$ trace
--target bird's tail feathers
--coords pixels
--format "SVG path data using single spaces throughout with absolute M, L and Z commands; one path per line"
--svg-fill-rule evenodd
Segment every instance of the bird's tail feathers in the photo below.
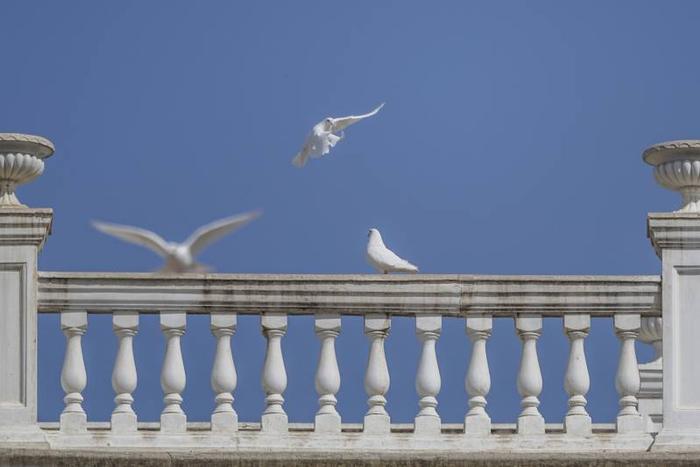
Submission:
M 196 263 L 193 267 L 191 272 L 198 273 L 210 273 L 214 271 L 213 267 L 200 263 Z
M 305 166 L 305 165 L 307 161 L 307 157 L 301 152 L 300 152 L 293 158 L 292 163 L 295 167 L 301 168 L 301 167 Z

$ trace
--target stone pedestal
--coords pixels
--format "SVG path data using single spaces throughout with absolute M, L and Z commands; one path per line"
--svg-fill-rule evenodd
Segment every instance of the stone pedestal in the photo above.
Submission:
M 685 212 L 650 214 L 648 220 L 648 232 L 650 240 L 662 261 L 663 359 L 663 426 L 653 445 L 653 450 L 700 450 L 700 362 L 700 340 L 698 336 L 700 332 L 700 213 Z
M 37 255 L 50 232 L 53 212 L 49 209 L 5 208 L 0 207 L 0 431 L 38 430 L 37 425 Z
M 38 285 L 37 256 L 50 232 L 53 215 L 51 209 L 31 209 L 19 202 L 15 194 L 16 186 L 33 180 L 43 172 L 45 159 L 53 154 L 54 148 L 50 141 L 39 136 L 13 133 L 0 133 L 0 439 L 4 440 L 8 438 L 30 442 L 45 442 L 45 438 L 37 424 L 37 305 Z

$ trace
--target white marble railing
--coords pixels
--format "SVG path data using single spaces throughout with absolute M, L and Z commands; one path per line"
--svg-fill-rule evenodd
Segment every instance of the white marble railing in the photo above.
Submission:
M 32 135 L 0 134 L 0 252 L 0 449 L 44 448 L 39 457 L 53 450 L 78 450 L 80 456 L 90 452 L 187 453 L 224 453 L 256 462 L 273 454 L 285 462 L 292 459 L 355 460 L 434 458 L 463 460 L 472 454 L 487 451 L 503 460 L 508 453 L 562 453 L 598 457 L 605 453 L 618 453 L 623 461 L 629 453 L 663 462 L 668 452 L 700 452 L 700 312 L 700 141 L 675 141 L 652 146 L 643 154 L 662 186 L 683 193 L 683 206 L 677 212 L 648 214 L 646 232 L 661 262 L 661 276 L 488 276 L 448 275 L 385 276 L 375 275 L 171 275 L 38 272 L 37 258 L 52 229 L 53 211 L 22 206 L 15 193 L 16 187 L 40 175 L 54 147 L 49 141 Z M 315 378 L 319 407 L 312 425 L 287 420 L 284 397 L 287 381 L 283 345 L 289 316 L 313 315 L 320 348 Z M 114 408 L 109 423 L 88 421 L 82 395 L 90 378 L 83 359 L 82 338 L 88 330 L 88 314 L 110 314 L 118 346 L 112 373 Z M 395 317 L 413 317 L 420 353 L 414 384 L 419 397 L 414 424 L 394 424 L 386 408 L 390 365 L 383 350 Z M 189 423 L 182 404 L 187 375 L 179 339 L 186 333 L 188 314 L 208 314 L 216 350 L 212 364 L 212 413 L 208 423 Z M 258 315 L 267 342 L 261 380 L 266 402 L 258 423 L 239 423 L 234 398 L 239 381 L 231 348 L 239 315 Z M 491 380 L 487 349 L 496 319 L 514 320 L 516 337 L 521 341 L 520 362 L 515 379 L 522 406 L 515 425 L 492 424 L 488 404 Z M 619 411 L 614 424 L 592 423 L 586 398 L 591 385 L 586 350 L 592 320 L 607 316 L 620 343 L 615 385 L 619 395 Z M 361 424 L 346 424 L 336 407 L 341 380 L 334 340 L 342 333 L 341 315 L 363 316 L 369 354 L 364 379 L 368 409 Z M 443 424 L 438 400 L 442 384 L 436 347 L 445 317 L 463 319 L 471 350 L 464 383 L 469 405 L 462 424 Z M 37 422 L 37 313 L 58 313 L 66 344 L 61 378 L 65 407 L 57 422 Z M 165 347 L 160 377 L 163 399 L 160 423 L 141 423 L 133 405 L 139 379 L 133 345 L 141 314 L 158 314 Z M 544 420 L 539 407 L 544 383 L 537 348 L 545 319 L 559 319 L 568 340 L 568 363 L 560 389 L 568 394 L 568 410 L 562 420 Z M 638 365 L 635 352 L 635 340 L 654 344 L 656 360 Z
M 117 433 L 138 432 L 139 425 L 131 404 L 138 380 L 131 340 L 138 331 L 139 314 L 159 314 L 166 349 L 161 372 L 161 384 L 164 396 L 159 430 L 163 433 L 187 433 L 188 427 L 181 396 L 187 382 L 179 338 L 186 332 L 187 314 L 209 314 L 216 349 L 210 383 L 214 393 L 210 432 L 235 433 L 239 427 L 233 402 L 237 379 L 231 344 L 239 314 L 260 315 L 260 327 L 268 343 L 261 376 L 266 406 L 260 418 L 260 431 L 285 435 L 291 428 L 283 405 L 287 379 L 281 343 L 290 315 L 315 315 L 315 331 L 321 344 L 315 379 L 319 405 L 312 431 L 319 433 L 344 433 L 341 416 L 335 408 L 341 382 L 334 343 L 341 330 L 341 315 L 362 315 L 370 349 L 364 381 L 368 406 L 361 432 L 378 436 L 391 435 L 393 427 L 385 407 L 390 378 L 383 344 L 389 335 L 393 316 L 413 316 L 421 352 L 414 382 L 420 400 L 412 431 L 416 437 L 440 438 L 444 428 L 437 408 L 441 381 L 435 346 L 440 336 L 443 316 L 464 318 L 466 332 L 473 345 L 465 383 L 469 406 L 460 431 L 474 438 L 492 436 L 492 424 L 486 408 L 491 381 L 486 349 L 494 318 L 514 319 L 516 332 L 523 345 L 517 379 L 522 408 L 515 427 L 516 435 L 545 435 L 545 421 L 538 408 L 543 385 L 537 348 L 545 318 L 560 318 L 569 341 L 569 361 L 562 387 L 570 396 L 562 430 L 570 439 L 591 437 L 595 428 L 585 406 L 590 383 L 584 347 L 592 317 L 610 317 L 621 344 L 615 383 L 621 399 L 615 432 L 647 439 L 649 426 L 637 409 L 640 380 L 634 345 L 640 331 L 642 318 L 660 316 L 660 277 L 652 276 L 511 276 L 245 275 L 196 275 L 162 276 L 148 274 L 40 273 L 38 284 L 38 312 L 61 314 L 61 325 L 67 341 L 62 378 L 66 404 L 59 425 L 61 433 L 88 432 L 87 417 L 81 406 L 86 377 L 80 339 L 86 330 L 88 313 L 112 313 L 113 327 L 119 343 L 111 379 L 116 397 L 110 430 Z

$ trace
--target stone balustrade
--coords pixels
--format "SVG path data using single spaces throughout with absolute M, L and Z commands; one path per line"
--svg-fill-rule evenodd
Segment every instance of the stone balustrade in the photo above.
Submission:
M 678 141 L 652 146 L 644 155 L 662 186 L 683 193 L 682 207 L 674 213 L 648 214 L 648 236 L 661 261 L 661 276 L 308 275 L 91 273 L 37 271 L 37 257 L 51 230 L 53 211 L 22 206 L 15 194 L 16 187 L 39 176 L 54 145 L 40 137 L 0 133 L 0 158 L 6 170 L 0 174 L 0 437 L 0 461 L 7 450 L 40 449 L 38 456 L 72 452 L 79 457 L 95 451 L 114 457 L 134 453 L 147 457 L 162 453 L 193 456 L 228 455 L 250 460 L 365 461 L 381 459 L 428 461 L 438 459 L 468 460 L 472 454 L 490 453 L 501 461 L 515 456 L 559 454 L 558 460 L 592 458 L 643 459 L 664 464 L 680 452 L 700 457 L 700 349 L 700 313 L 700 141 Z M 312 424 L 290 420 L 285 405 L 287 378 L 285 337 L 289 320 L 299 315 L 312 316 L 319 347 L 314 381 L 319 405 Z M 95 422 L 85 409 L 83 392 L 93 376 L 86 369 L 82 345 L 90 314 L 110 314 L 117 347 L 111 377 L 115 404 L 109 422 Z M 211 415 L 207 423 L 189 421 L 183 398 L 189 379 L 180 342 L 187 338 L 188 315 L 208 315 L 215 352 L 211 363 Z M 67 340 L 60 377 L 65 407 L 57 421 L 37 422 L 37 314 L 60 314 L 60 329 Z M 415 370 L 415 388 L 418 398 L 413 424 L 394 424 L 388 403 L 392 362 L 384 351 L 396 319 L 413 319 L 419 356 Z M 492 388 L 489 343 L 497 320 L 513 320 L 521 360 L 512 380 L 521 400 L 512 424 L 494 424 L 489 415 L 489 394 Z M 343 382 L 335 342 L 343 332 L 343 316 L 362 316 L 368 356 L 364 374 L 367 408 L 362 423 L 347 423 L 338 405 Z M 239 378 L 231 345 L 236 336 L 239 315 L 257 315 L 266 344 L 260 379 L 265 405 L 256 421 L 239 421 L 236 408 L 248 402 L 235 397 L 238 387 L 251 381 Z M 138 355 L 133 346 L 142 315 L 158 315 L 165 350 L 160 373 L 162 404 L 159 422 L 142 422 L 134 404 L 139 382 Z M 439 393 L 444 390 L 437 347 L 445 318 L 462 320 L 470 353 L 448 357 L 469 359 L 464 379 L 464 397 L 468 404 L 461 423 L 444 423 Z M 620 343 L 614 381 L 592 381 L 586 354 L 592 321 L 606 318 Z M 547 320 L 557 320 L 568 342 L 560 349 L 569 356 L 562 382 L 544 381 L 538 347 Z M 615 385 L 620 405 L 614 425 L 592 419 L 587 398 L 589 390 L 599 384 Z M 567 397 L 565 414 L 558 420 L 546 420 L 539 407 L 545 384 L 548 391 L 561 390 Z M 653 362 L 638 364 L 635 342 L 653 343 L 657 353 Z M 28 456 L 25 463 L 35 463 L 37 457 Z
M 236 436 L 238 446 L 256 447 L 268 432 L 280 443 L 304 436 L 327 436 L 321 444 L 370 448 L 382 445 L 397 447 L 409 436 L 412 447 L 451 446 L 459 438 L 460 450 L 495 448 L 503 445 L 503 435 L 496 434 L 487 407 L 491 381 L 486 347 L 496 319 L 515 320 L 515 338 L 521 340 L 521 359 L 516 379 L 522 407 L 508 441 L 515 450 L 546 443 L 549 449 L 598 449 L 603 445 L 624 449 L 647 449 L 652 440 L 648 424 L 637 409 L 640 380 L 634 344 L 640 333 L 642 320 L 656 319 L 661 313 L 661 279 L 657 276 L 499 276 L 443 275 L 392 276 L 370 275 L 279 275 L 187 274 L 173 276 L 149 274 L 40 272 L 38 278 L 38 312 L 58 313 L 68 342 L 63 373 L 66 406 L 58 426 L 58 432 L 118 443 L 125 442 L 124 433 L 179 435 L 178 442 L 187 444 L 197 425 L 197 439 Z M 284 395 L 287 383 L 283 345 L 289 316 L 314 315 L 314 329 L 320 344 L 315 380 L 319 406 L 313 425 L 302 430 L 287 418 Z M 81 392 L 87 383 L 80 338 L 86 331 L 88 314 L 111 314 L 118 345 L 112 380 L 116 398 L 110 426 L 98 429 L 86 421 Z M 620 408 L 615 427 L 593 423 L 586 408 L 590 382 L 585 346 L 592 319 L 608 318 L 620 341 L 619 364 L 615 382 L 619 395 Z M 208 314 L 216 350 L 211 372 L 212 400 L 211 422 L 207 425 L 189 423 L 181 402 L 187 378 L 179 341 L 187 332 L 187 315 Z M 239 424 L 233 397 L 238 383 L 231 343 L 239 315 L 259 315 L 261 331 L 267 341 L 261 379 L 266 404 L 257 425 Z M 384 350 L 394 318 L 413 318 L 420 352 L 414 384 L 419 399 L 413 426 L 394 425 L 386 408 L 390 364 Z M 161 371 L 163 410 L 155 432 L 153 425 L 140 423 L 131 406 L 138 379 L 131 339 L 137 333 L 140 314 L 158 314 L 166 348 Z M 344 423 L 336 407 L 341 381 L 334 341 L 342 331 L 342 315 L 362 315 L 369 353 L 364 379 L 368 408 L 361 426 Z M 442 383 L 436 346 L 441 334 L 443 317 L 460 317 L 472 349 L 464 386 L 470 406 L 460 426 L 442 424 L 438 402 Z M 537 346 L 546 319 L 558 319 L 570 343 L 568 365 L 559 389 L 567 392 L 569 409 L 563 420 L 545 420 L 538 408 L 543 385 Z

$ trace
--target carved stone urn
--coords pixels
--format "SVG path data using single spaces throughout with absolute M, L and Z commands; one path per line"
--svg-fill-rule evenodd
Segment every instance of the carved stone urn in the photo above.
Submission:
M 653 166 L 656 180 L 659 184 L 668 189 L 680 192 L 683 198 L 683 206 L 675 212 L 690 212 L 695 213 L 700 212 L 700 140 L 680 140 L 656 144 L 648 148 L 643 154 L 644 161 Z
M 663 344 L 662 340 L 663 336 L 663 325 L 662 318 L 658 317 L 646 317 L 641 320 L 640 334 L 638 338 L 640 341 L 653 346 L 655 351 L 654 361 L 662 358 L 663 352 Z
M 44 159 L 52 155 L 54 151 L 54 147 L 50 140 L 38 136 L 13 133 L 0 133 L 0 208 L 18 208 L 27 206 L 20 203 L 15 194 L 15 190 L 18 185 L 29 182 L 42 174 L 44 167 Z

